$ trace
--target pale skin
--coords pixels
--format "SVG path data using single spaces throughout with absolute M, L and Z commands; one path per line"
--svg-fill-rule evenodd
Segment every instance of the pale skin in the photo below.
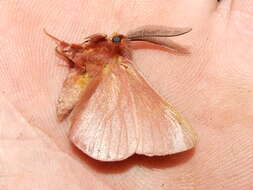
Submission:
M 253 74 L 253 21 L 253 0 L 222 0 L 219 5 L 215 0 L 168 1 L 164 0 L 158 1 L 77 1 L 73 2 L 58 0 L 54 1 L 0 1 L 1 14 L 0 21 L 0 53 L 1 89 L 0 99 L 1 103 L 0 126 L 0 189 L 48 189 L 74 189 L 136 189 L 140 190 L 153 189 L 179 190 L 183 189 L 248 190 L 253 189 L 253 137 L 252 120 Z M 93 160 L 72 146 L 68 138 L 69 125 L 65 122 L 58 123 L 55 113 L 55 103 L 68 68 L 58 66 L 65 63 L 54 55 L 54 43 L 43 34 L 43 27 L 59 38 L 71 42 L 80 42 L 88 35 L 99 32 L 106 33 L 118 32 L 125 33 L 135 27 L 148 24 L 155 24 L 180 27 L 193 27 L 193 32 L 174 39 L 177 43 L 186 45 L 191 47 L 192 54 L 188 56 L 178 56 L 155 50 L 142 50 L 134 52 L 134 62 L 138 69 L 152 86 L 182 113 L 199 133 L 199 142 L 195 150 L 189 151 L 171 156 L 151 158 L 143 156 L 134 156 L 124 161 L 115 163 L 104 163 Z

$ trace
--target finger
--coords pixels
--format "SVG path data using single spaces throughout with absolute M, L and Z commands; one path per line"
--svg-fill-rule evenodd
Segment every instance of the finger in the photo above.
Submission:
M 239 11 L 251 13 L 253 12 L 253 1 L 251 0 L 243 0 L 245 1 L 237 0 L 219 0 L 218 2 L 218 6 L 222 9 L 226 9 L 226 11 L 231 12 L 236 10 L 236 11 L 240 10 Z
M 253 35 L 253 1 L 251 0 L 246 0 L 242 1 L 238 0 L 220 0 L 219 5 L 217 9 L 216 16 L 215 24 L 219 30 L 220 33 L 228 33 L 231 35 L 226 35 L 226 39 L 228 37 L 233 38 L 233 39 L 235 43 L 235 39 L 239 44 L 245 43 L 243 44 L 248 44 L 248 45 L 244 47 L 252 51 L 251 49 L 247 47 L 253 45 L 253 40 L 249 40 L 249 38 L 252 39 Z M 233 48 L 238 48 L 235 46 L 233 46 Z M 220 31 L 225 30 L 222 32 Z M 247 53 L 250 54 L 252 53 Z
M 230 27 L 229 30 L 232 31 L 234 30 L 235 32 L 240 34 L 241 38 L 243 36 L 248 38 L 249 34 L 251 37 L 253 34 L 253 1 L 251 0 L 246 0 L 242 1 L 238 0 L 221 0 L 219 5 L 217 9 L 218 16 L 224 20 L 222 21 L 226 24 L 225 25 Z
M 230 19 L 232 23 L 234 23 L 235 26 L 238 32 L 242 34 L 253 36 L 253 1 L 251 0 L 242 0 L 244 1 L 236 0 L 232 0 L 231 9 L 231 15 Z M 252 43 L 252 40 L 251 41 Z

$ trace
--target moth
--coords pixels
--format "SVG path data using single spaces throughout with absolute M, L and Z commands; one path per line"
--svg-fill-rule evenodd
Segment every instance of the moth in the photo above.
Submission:
M 191 28 L 174 28 L 159 26 L 143 26 L 127 33 L 126 35 L 115 33 L 109 36 L 99 33 L 86 37 L 82 43 L 76 44 L 68 43 L 58 39 L 45 31 L 47 35 L 53 39 L 57 45 L 55 49 L 56 54 L 68 63 L 69 71 L 64 83 L 56 105 L 56 110 L 59 121 L 63 121 L 71 114 L 70 119 L 71 127 L 69 136 L 72 143 L 82 151 L 94 159 L 102 161 L 118 161 L 123 160 L 136 153 L 148 156 L 159 156 L 178 153 L 192 148 L 196 145 L 197 138 L 196 134 L 188 122 L 177 112 L 173 106 L 168 103 L 147 83 L 143 77 L 135 68 L 132 61 L 132 54 L 135 42 L 142 42 L 155 45 L 177 53 L 188 53 L 187 49 L 171 41 L 161 40 L 166 37 L 170 37 L 182 35 L 191 31 Z

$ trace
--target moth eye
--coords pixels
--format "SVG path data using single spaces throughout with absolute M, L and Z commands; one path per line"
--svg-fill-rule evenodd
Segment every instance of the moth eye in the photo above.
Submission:
M 115 36 L 112 38 L 112 42 L 117 43 L 121 42 L 121 37 L 119 36 Z

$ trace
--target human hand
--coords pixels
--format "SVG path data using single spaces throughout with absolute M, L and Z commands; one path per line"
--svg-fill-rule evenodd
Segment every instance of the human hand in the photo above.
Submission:
M 189 189 L 230 189 L 253 189 L 253 169 L 252 110 L 253 83 L 251 79 L 253 72 L 253 38 L 252 1 L 224 0 L 219 4 L 214 1 L 149 1 L 65 1 L 61 0 L 47 1 L 0 1 L 1 16 L 0 21 L 0 51 L 1 91 L 0 100 L 1 104 L 0 125 L 0 190 L 25 189 L 104 189 L 168 189 L 172 190 Z M 157 157 L 134 156 L 124 161 L 112 163 L 104 163 L 93 160 L 75 148 L 68 139 L 69 124 L 56 122 L 55 103 L 65 76 L 68 71 L 63 67 L 59 67 L 56 63 L 65 64 L 54 55 L 54 44 L 42 33 L 43 27 L 59 38 L 71 42 L 81 42 L 84 37 L 97 32 L 110 33 L 117 31 L 124 33 L 131 29 L 148 24 L 183 27 L 193 27 L 193 32 L 174 39 L 180 44 L 191 45 L 191 56 L 178 56 L 152 50 L 140 50 L 135 52 L 134 62 L 150 83 L 189 120 L 199 135 L 199 142 L 196 149 L 171 156 Z

